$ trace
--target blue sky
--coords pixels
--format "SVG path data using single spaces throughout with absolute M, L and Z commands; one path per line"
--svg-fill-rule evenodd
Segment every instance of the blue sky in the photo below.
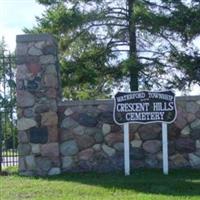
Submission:
M 35 0 L 0 0 L 0 37 L 1 39 L 3 35 L 4 36 L 9 50 L 13 51 L 15 48 L 15 39 L 17 34 L 21 34 L 23 33 L 22 29 L 25 27 L 31 27 L 36 23 L 35 20 L 35 16 L 40 16 L 44 9 L 45 9 L 43 6 L 38 4 Z
M 23 31 L 22 31 L 24 27 L 29 28 L 33 27 L 36 23 L 35 16 L 41 16 L 42 13 L 45 9 L 45 7 L 37 3 L 36 4 L 36 0 L 0 0 L 0 38 L 4 37 L 6 41 L 8 49 L 13 52 L 15 49 L 16 44 L 15 39 L 16 41 L 16 35 L 21 34 L 23 34 Z M 192 87 L 192 92 L 191 90 L 190 94 L 195 95 L 200 95 L 200 87 L 196 85 Z M 198 47 L 200 50 L 200 37 L 195 41 L 193 45 Z M 179 95 L 182 93 L 178 92 L 176 93 Z

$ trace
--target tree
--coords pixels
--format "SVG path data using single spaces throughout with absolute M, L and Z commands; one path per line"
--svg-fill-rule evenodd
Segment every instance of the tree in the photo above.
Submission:
M 16 106 L 16 100 L 15 96 L 16 86 L 14 79 L 14 72 L 15 64 L 14 58 L 12 54 L 8 53 L 6 44 L 4 39 L 3 37 L 0 41 L 0 86 L 1 84 L 0 91 L 0 143 L 0 149 L 2 148 L 1 145 L 1 141 L 3 144 L 3 148 L 6 149 L 11 149 L 9 148 L 16 149 L 17 147 L 17 139 L 16 118 Z
M 25 29 L 25 32 L 47 32 L 51 33 L 57 38 L 59 42 L 62 78 L 62 82 L 65 87 L 66 96 L 69 98 L 79 98 L 98 97 L 99 94 L 109 94 L 111 88 L 122 85 L 129 81 L 131 90 L 158 88 L 173 88 L 177 87 L 181 89 L 186 87 L 192 83 L 199 83 L 199 49 L 194 49 L 191 44 L 200 33 L 200 3 L 196 0 L 192 0 L 188 3 L 182 0 L 116 0 L 114 1 L 108 0 L 39 0 L 38 2 L 48 7 L 43 16 L 37 19 L 38 25 L 31 30 Z

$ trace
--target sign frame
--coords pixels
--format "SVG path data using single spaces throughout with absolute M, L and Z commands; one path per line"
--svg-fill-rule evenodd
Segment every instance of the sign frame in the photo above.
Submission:
M 161 91 L 155 91 L 155 93 L 164 92 L 172 92 L 170 93 L 174 94 L 174 113 L 175 111 L 174 119 L 169 122 L 163 121 L 151 121 L 147 122 L 137 121 L 133 121 L 122 123 L 118 123 L 115 119 L 116 97 L 114 100 L 114 105 L 113 118 L 115 123 L 119 125 L 123 125 L 124 135 L 124 170 L 125 176 L 131 175 L 130 174 L 130 155 L 129 136 L 129 124 L 137 123 L 138 124 L 144 124 L 157 123 L 161 123 L 162 127 L 162 145 L 163 163 L 163 173 L 164 175 L 168 175 L 169 171 L 168 156 L 168 130 L 167 125 L 172 123 L 176 120 L 177 116 L 176 99 L 176 97 L 172 90 L 163 90 Z M 151 91 L 144 90 L 142 91 L 123 92 L 120 93 L 126 93 L 149 92 L 153 92 Z
M 123 125 L 125 123 L 133 123 L 144 124 L 159 123 L 165 123 L 170 124 L 174 122 L 176 120 L 177 116 L 176 98 L 176 97 L 173 91 L 171 90 L 164 90 L 160 91 L 154 91 L 155 93 L 164 92 L 170 92 L 174 94 L 174 113 L 175 111 L 174 119 L 168 122 L 166 121 L 151 121 L 147 122 L 135 121 L 126 122 L 122 123 L 118 123 L 115 118 L 115 112 L 116 104 L 116 100 L 114 97 L 114 103 L 113 118 L 114 122 L 119 125 Z M 129 94 L 134 93 L 149 92 L 153 93 L 151 92 L 153 91 L 142 90 L 143 91 L 139 91 L 125 92 L 120 92 L 120 93 L 128 93 L 126 94 L 131 93 Z M 119 93 L 118 91 L 118 93 L 115 94 L 115 95 Z

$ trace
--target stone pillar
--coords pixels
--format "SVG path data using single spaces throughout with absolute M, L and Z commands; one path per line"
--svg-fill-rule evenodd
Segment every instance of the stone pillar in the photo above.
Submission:
M 60 162 L 58 136 L 58 123 L 57 106 L 60 95 L 59 72 L 57 54 L 57 45 L 53 37 L 47 34 L 40 34 L 38 35 L 18 35 L 17 38 L 16 57 L 17 67 L 16 79 L 17 89 L 17 104 L 18 120 L 17 124 L 19 143 L 18 147 L 19 155 L 19 172 L 23 175 L 52 175 L 60 173 Z

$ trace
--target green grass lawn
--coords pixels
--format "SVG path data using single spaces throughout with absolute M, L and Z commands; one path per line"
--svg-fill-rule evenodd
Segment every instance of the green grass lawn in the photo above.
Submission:
M 170 172 L 170 175 L 166 176 L 163 175 L 161 170 L 137 170 L 132 172 L 132 176 L 124 177 L 123 173 L 112 173 L 108 174 L 92 173 L 75 173 L 77 174 L 67 173 L 63 175 L 43 178 L 29 177 L 20 177 L 17 173 L 7 176 L 0 176 L 0 200 L 105 200 L 171 200 L 190 200 L 200 200 L 200 170 L 175 170 Z

